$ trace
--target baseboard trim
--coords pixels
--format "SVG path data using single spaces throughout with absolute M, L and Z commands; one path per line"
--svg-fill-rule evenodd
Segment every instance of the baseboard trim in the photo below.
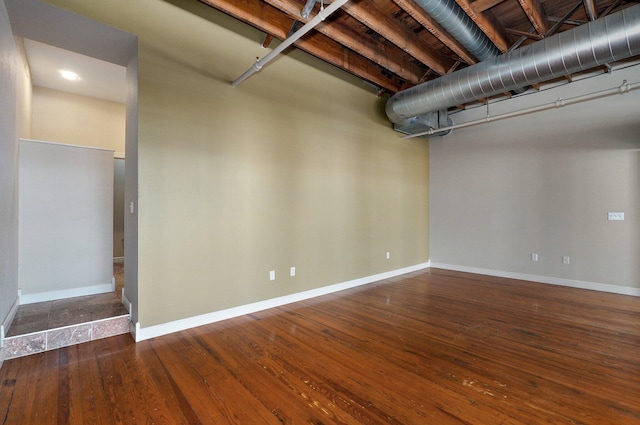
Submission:
M 54 300 L 63 299 L 82 296 L 99 294 L 103 293 L 112 292 L 114 288 L 111 282 L 105 284 L 101 284 L 90 286 L 69 289 L 27 294 L 22 293 L 20 301 L 21 305 Z
M 138 322 L 131 330 L 136 342 L 165 335 L 172 333 L 245 315 L 272 308 L 329 294 L 416 271 L 430 267 L 430 261 L 412 266 L 348 281 L 323 287 L 271 299 L 191 317 L 161 324 L 142 328 Z
M 6 332 L 9 328 L 18 310 L 20 303 L 20 297 L 19 292 L 7 315 L 0 324 L 0 348 L 4 347 L 4 341 Z
M 125 296 L 124 288 L 122 288 L 122 298 L 121 296 L 122 303 L 129 313 L 131 314 L 131 304 L 130 299 L 129 301 L 126 295 Z
M 530 281 L 561 286 L 605 292 L 640 297 L 640 288 L 636 288 L 623 286 L 593 282 L 552 277 L 527 274 L 514 272 L 510 272 L 488 269 L 432 262 L 431 267 L 463 272 L 499 277 Z

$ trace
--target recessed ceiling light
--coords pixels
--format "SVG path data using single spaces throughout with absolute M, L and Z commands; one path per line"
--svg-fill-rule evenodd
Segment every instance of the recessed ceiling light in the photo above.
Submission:
M 80 79 L 79 75 L 76 73 L 71 71 L 65 70 L 60 70 L 59 72 L 62 77 L 68 80 L 75 81 Z

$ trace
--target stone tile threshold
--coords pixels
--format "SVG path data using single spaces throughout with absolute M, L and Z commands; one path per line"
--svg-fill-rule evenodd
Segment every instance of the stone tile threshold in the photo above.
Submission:
M 3 348 L 5 360 L 24 356 L 64 347 L 122 334 L 129 332 L 130 314 L 123 315 L 77 324 L 23 334 L 4 338 L 4 344 Z

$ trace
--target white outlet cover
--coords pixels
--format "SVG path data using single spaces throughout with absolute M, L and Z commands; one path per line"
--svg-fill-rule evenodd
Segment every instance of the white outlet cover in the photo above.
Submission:
M 295 267 L 291 267 L 290 270 L 290 276 L 292 277 L 296 275 L 296 269 Z
M 624 212 L 608 212 L 608 220 L 611 221 L 624 221 Z
M 270 280 L 275 280 L 275 271 L 273 270 L 269 272 L 269 276 Z

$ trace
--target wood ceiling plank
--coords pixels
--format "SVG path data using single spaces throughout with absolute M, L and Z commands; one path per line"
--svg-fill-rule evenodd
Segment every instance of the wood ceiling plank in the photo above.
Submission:
M 412 0 L 393 0 L 395 4 L 401 8 L 434 36 L 461 58 L 465 63 L 470 65 L 478 62 L 461 44 L 447 33 L 437 22 Z
M 339 43 L 413 84 L 417 84 L 424 71 L 420 70 L 417 66 L 411 64 L 409 56 L 398 51 L 399 55 L 392 51 L 386 46 L 367 37 L 363 34 L 357 33 L 352 30 L 341 25 L 336 21 L 320 23 L 315 29 L 316 30 Z M 297 19 L 303 22 L 309 22 L 300 16 L 300 6 L 285 0 L 265 0 L 265 2 L 276 8 L 286 14 L 293 19 Z M 312 12 L 311 18 L 315 16 Z
M 505 1 L 506 0 L 477 0 L 470 4 L 470 5 L 476 13 L 481 13 Z
M 403 83 L 396 78 L 384 75 L 379 67 L 369 60 L 353 52 L 322 34 L 315 32 L 296 42 L 295 46 L 306 52 L 365 80 L 392 93 L 399 91 Z M 198 0 L 204 3 L 251 25 L 264 32 L 282 40 L 286 38 L 287 32 L 293 21 L 289 18 L 271 6 L 259 0 Z
M 476 13 L 472 7 L 470 0 L 455 0 L 458 4 L 469 16 L 496 46 L 503 53 L 508 51 L 509 45 L 507 35 L 503 28 L 505 27 L 497 21 L 490 11 L 483 13 Z
M 385 38 L 398 47 L 409 54 L 428 67 L 432 69 L 439 75 L 444 75 L 447 69 L 452 66 L 453 61 L 440 55 L 429 45 L 420 39 L 411 31 L 407 28 L 398 24 L 392 17 L 386 14 L 373 3 L 365 1 L 352 1 L 347 3 L 341 8 L 353 17 Z
M 539 0 L 518 0 L 522 8 L 536 31 L 540 36 L 544 37 L 551 25 L 545 12 Z

